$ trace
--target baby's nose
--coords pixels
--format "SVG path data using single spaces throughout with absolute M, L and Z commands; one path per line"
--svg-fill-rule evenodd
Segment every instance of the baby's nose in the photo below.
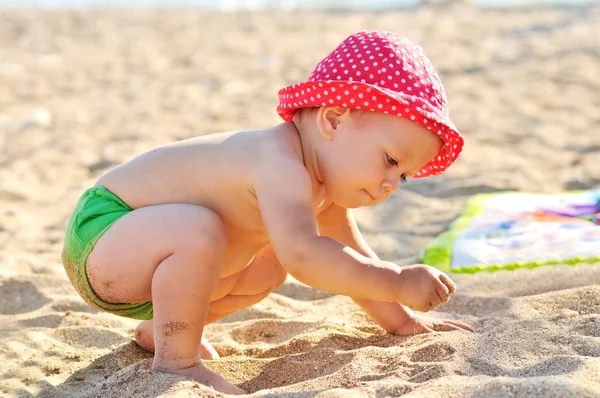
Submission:
M 399 177 L 390 177 L 383 180 L 382 186 L 387 192 L 391 193 L 395 191 L 398 188 L 400 179 Z

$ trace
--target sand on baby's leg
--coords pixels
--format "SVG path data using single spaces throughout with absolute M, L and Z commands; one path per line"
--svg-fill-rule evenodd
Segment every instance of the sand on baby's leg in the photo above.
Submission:
M 279 262 L 271 246 L 268 245 L 257 253 L 247 267 L 238 273 L 220 280 L 212 295 L 204 326 L 225 317 L 235 311 L 255 304 L 261 301 L 286 281 L 287 273 Z M 154 352 L 154 343 L 153 321 L 143 321 L 136 327 L 135 336 L 136 343 L 143 349 Z M 219 355 L 212 345 L 203 337 L 201 343 L 201 355 L 203 359 L 218 359 Z
M 201 338 L 211 296 L 217 284 L 224 256 L 225 240 L 222 224 L 218 216 L 206 208 L 184 204 L 170 204 L 137 209 L 119 219 L 100 239 L 88 258 L 87 271 L 90 284 L 99 298 L 112 303 L 142 303 L 152 300 L 154 310 L 153 335 L 156 349 L 152 368 L 158 371 L 188 376 L 219 391 L 232 394 L 244 393 L 239 388 L 203 365 L 201 357 Z
M 145 350 L 154 353 L 154 322 L 150 320 L 139 322 L 136 328 L 134 337 L 136 344 Z M 220 358 L 220 356 L 213 346 L 203 337 L 201 339 L 200 352 L 201 358 L 205 360 L 212 360 Z

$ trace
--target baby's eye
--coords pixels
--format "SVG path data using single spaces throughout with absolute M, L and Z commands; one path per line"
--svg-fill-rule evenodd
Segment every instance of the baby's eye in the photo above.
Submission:
M 388 164 L 392 165 L 393 166 L 398 166 L 398 162 L 388 154 L 386 153 L 387 160 Z
M 400 178 L 400 182 L 403 184 L 407 182 L 407 179 L 406 174 L 402 174 Z

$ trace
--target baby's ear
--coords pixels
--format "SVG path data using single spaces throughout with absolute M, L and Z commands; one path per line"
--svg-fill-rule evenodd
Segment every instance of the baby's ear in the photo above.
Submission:
M 350 109 L 338 107 L 321 107 L 317 113 L 317 121 L 320 134 L 327 140 L 333 140 L 335 133 L 339 131 L 340 124 L 349 122 L 351 115 Z

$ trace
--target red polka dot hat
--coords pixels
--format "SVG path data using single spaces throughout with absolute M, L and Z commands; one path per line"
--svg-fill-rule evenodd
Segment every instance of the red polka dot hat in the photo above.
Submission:
M 386 31 L 362 31 L 351 35 L 326 57 L 322 59 L 310 74 L 307 81 L 286 87 L 279 91 L 280 102 L 277 108 L 279 115 L 286 121 L 290 121 L 297 109 L 308 107 L 333 106 L 382 112 L 396 115 L 413 121 L 439 135 L 445 143 L 438 155 L 423 167 L 414 177 L 426 177 L 442 173 L 455 161 L 462 149 L 464 141 L 449 117 L 446 95 L 437 72 L 425 54 L 422 48 L 408 39 Z

